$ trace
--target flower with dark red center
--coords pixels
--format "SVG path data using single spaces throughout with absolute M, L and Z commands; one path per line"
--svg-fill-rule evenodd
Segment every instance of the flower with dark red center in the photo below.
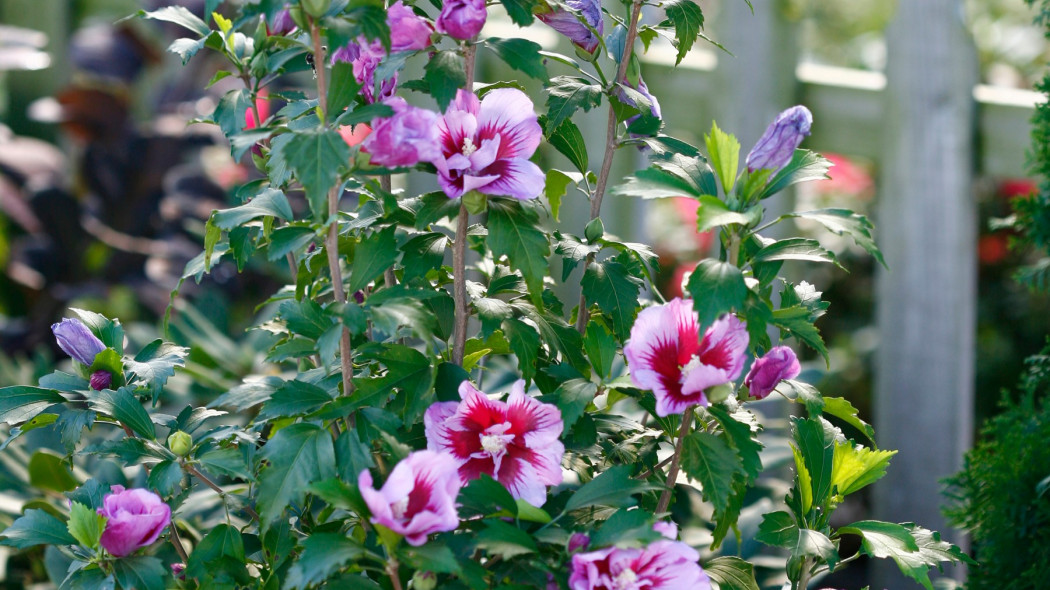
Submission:
M 460 479 L 465 483 L 486 474 L 503 484 L 513 496 L 538 507 L 546 501 L 546 487 L 560 484 L 562 480 L 561 460 L 564 454 L 564 445 L 558 440 L 563 428 L 560 409 L 524 394 L 524 381 L 518 380 L 506 402 L 491 399 L 465 380 L 459 387 L 461 402 L 436 402 L 424 413 L 425 429 L 429 449 L 448 454 L 458 462 Z
M 793 350 L 785 346 L 779 346 L 772 349 L 753 363 L 751 368 L 744 380 L 744 384 L 749 387 L 749 396 L 759 399 L 767 397 L 782 380 L 795 378 L 800 372 L 800 364 Z
M 374 489 L 372 475 L 367 469 L 359 474 L 358 483 L 361 494 L 371 513 L 371 522 L 385 527 L 405 537 L 409 544 L 416 546 L 424 544 L 428 534 L 455 530 L 459 522 L 455 504 L 461 485 L 456 469 L 456 463 L 450 456 L 430 451 L 416 451 L 398 463 L 380 489 Z
M 545 175 L 540 168 L 529 160 L 539 144 L 542 134 L 531 100 L 522 91 L 511 88 L 501 88 L 489 91 L 481 101 L 472 93 L 459 90 L 455 99 L 438 123 L 442 155 L 433 162 L 438 171 L 438 182 L 449 198 L 457 198 L 472 190 L 489 195 L 502 195 L 522 199 L 536 198 L 545 187 Z
M 639 387 L 653 391 L 656 398 L 656 413 L 660 416 L 683 413 L 691 404 L 708 405 L 704 390 L 736 380 L 741 373 L 748 344 L 748 337 L 744 323 L 730 314 L 717 319 L 700 340 L 698 315 L 693 309 L 692 300 L 677 298 L 665 304 L 648 308 L 639 313 L 624 349 L 633 382 Z
M 710 580 L 698 564 L 699 556 L 698 552 L 684 543 L 672 540 L 658 540 L 643 549 L 612 547 L 596 551 L 576 554 L 572 559 L 572 570 L 569 580 L 569 588 L 575 590 L 711 590 Z

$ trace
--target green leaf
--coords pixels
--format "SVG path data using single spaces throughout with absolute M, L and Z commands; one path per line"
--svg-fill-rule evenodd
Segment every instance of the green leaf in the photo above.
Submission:
M 69 533 L 82 545 L 92 550 L 96 548 L 106 524 L 106 518 L 93 509 L 78 502 L 72 502 L 70 509 L 70 516 L 67 526 Z
M 809 309 L 799 306 L 775 310 L 772 315 L 772 323 L 807 345 L 820 354 L 828 361 L 829 359 L 825 344 L 818 330 L 810 319 Z
M 314 229 L 308 226 L 292 226 L 279 227 L 270 234 L 270 244 L 267 250 L 267 260 L 275 261 L 285 257 L 290 252 L 298 252 L 313 242 L 316 236 Z
M 296 380 L 286 382 L 275 390 L 271 397 L 263 406 L 258 416 L 259 420 L 297 416 L 313 412 L 333 399 L 332 395 L 317 385 Z
M 763 446 L 756 438 L 750 425 L 737 420 L 734 416 L 754 420 L 754 416 L 745 410 L 739 410 L 732 415 L 720 406 L 709 406 L 707 410 L 719 423 L 728 436 L 741 459 L 744 471 L 747 476 L 747 481 L 752 482 L 758 477 L 762 469 L 760 454 Z
M 18 549 L 25 549 L 37 545 L 72 545 L 77 543 L 76 539 L 68 532 L 67 525 L 42 509 L 28 509 L 8 527 L 0 531 L 0 544 L 14 547 Z
M 429 359 L 421 353 L 407 346 L 394 344 L 386 345 L 381 352 L 373 357 L 387 367 L 387 373 L 382 377 L 367 379 L 353 379 L 357 389 L 347 409 L 351 410 L 363 407 L 383 407 L 396 390 L 400 392 L 401 408 L 404 418 L 414 418 L 426 410 L 434 380 L 434 374 Z
M 632 275 L 624 265 L 614 260 L 607 260 L 602 262 L 594 262 L 586 267 L 581 283 L 583 293 L 587 300 L 597 304 L 602 311 L 612 319 L 614 331 L 619 338 L 626 339 L 634 322 L 639 305 L 638 298 L 642 282 Z
M 207 534 L 194 548 L 186 564 L 186 576 L 192 578 L 201 577 L 208 573 L 209 568 L 222 562 L 225 557 L 241 562 L 245 561 L 245 551 L 243 538 L 241 532 L 234 527 L 225 523 L 221 523 L 213 527 Z
M 353 64 L 340 61 L 333 64 L 330 69 L 330 85 L 328 91 L 328 105 L 329 113 L 341 113 L 354 102 L 363 87 L 357 81 L 353 72 Z
M 119 355 L 123 355 L 123 348 L 125 333 L 118 320 L 111 320 L 100 314 L 93 312 L 76 308 L 70 308 L 70 310 L 78 315 L 81 320 L 103 343 L 108 348 L 114 349 Z
M 589 163 L 586 143 L 582 133 L 575 123 L 570 119 L 565 119 L 561 124 L 547 133 L 547 139 L 557 151 L 569 159 L 576 169 L 585 174 L 587 172 Z M 552 192 L 560 196 L 565 194 L 565 189 L 573 179 L 560 173 L 561 177 L 553 187 L 550 186 L 551 174 L 556 171 L 552 170 L 547 173 L 547 194 L 549 201 Z M 552 209 L 556 208 L 552 202 Z M 555 217 L 557 220 L 557 214 L 555 210 Z
M 185 365 L 185 359 L 188 353 L 188 349 L 157 339 L 147 345 L 135 356 L 134 360 L 125 362 L 129 383 L 144 387 L 150 392 L 154 405 L 157 403 L 161 392 L 169 377 L 174 375 L 175 367 Z
M 458 575 L 461 570 L 461 565 L 448 546 L 431 543 L 418 547 L 402 547 L 401 552 L 405 563 L 418 570 L 452 574 Z
M 818 154 L 808 150 L 796 149 L 790 162 L 775 175 L 760 194 L 759 200 L 767 198 L 789 186 L 800 182 L 830 178 L 827 173 L 831 166 L 831 162 Z
M 95 399 L 88 402 L 95 411 L 109 416 L 117 420 L 137 434 L 151 440 L 156 438 L 154 426 L 147 411 L 143 408 L 139 399 L 126 388 L 122 387 L 116 391 L 110 390 L 102 390 Z
M 794 380 L 783 380 L 776 386 L 776 391 L 783 393 L 787 398 L 805 405 L 808 413 L 811 417 L 820 414 L 824 406 L 824 398 L 816 388 L 810 384 Z
M 550 204 L 552 215 L 556 222 L 560 221 L 559 214 L 561 203 L 561 199 L 566 195 L 568 186 L 573 183 L 577 183 L 583 179 L 582 175 L 568 173 L 555 169 L 551 169 L 546 173 L 545 190 L 545 194 Z
M 314 220 L 320 221 L 328 218 L 327 192 L 336 184 L 339 177 L 339 171 L 348 164 L 350 156 L 349 148 L 337 132 L 331 129 L 296 131 L 285 149 L 285 156 L 289 167 L 293 170 L 304 187 Z
M 41 412 L 52 405 L 67 401 L 58 391 L 28 386 L 11 386 L 0 388 L 0 423 L 6 423 L 10 425 L 15 425 L 28 421 Z
M 539 4 L 539 0 L 500 0 L 512 21 L 520 27 L 526 27 L 530 25 L 534 22 L 534 8 Z
M 279 310 L 280 317 L 284 320 L 289 331 L 294 334 L 300 335 L 313 340 L 320 338 L 325 331 L 335 324 L 334 319 L 316 302 L 310 299 L 301 300 L 287 300 L 281 303 Z
M 59 590 L 115 590 L 116 582 L 113 576 L 102 571 L 97 564 L 90 564 L 77 560 L 70 565 L 72 569 L 59 586 Z
M 604 327 L 597 322 L 592 321 L 587 326 L 584 338 L 584 349 L 596 374 L 603 379 L 610 377 L 613 362 L 616 356 L 617 347 L 615 339 Z
M 701 8 L 691 0 L 669 0 L 663 4 L 667 18 L 674 26 L 677 51 L 676 60 L 676 66 L 680 63 L 699 36 L 704 24 L 704 18 Z
M 788 549 L 791 553 L 791 559 L 796 561 L 811 557 L 817 558 L 833 568 L 838 559 L 838 554 L 834 545 L 828 537 L 818 531 L 798 528 L 790 514 L 781 511 L 767 513 L 760 525 L 756 540 L 765 544 Z
M 546 81 L 549 77 L 539 52 L 544 48 L 535 42 L 519 38 L 502 39 L 496 38 L 487 38 L 484 43 L 500 57 L 508 66 L 523 73 L 528 76 L 541 81 Z
M 403 282 L 408 283 L 418 277 L 425 277 L 427 273 L 441 267 L 445 253 L 448 248 L 448 238 L 443 234 L 435 232 L 416 235 L 409 240 L 400 248 L 403 253 L 402 262 L 404 269 Z
M 738 557 L 730 556 L 725 556 L 712 559 L 703 565 L 703 571 L 714 581 L 718 584 L 719 590 L 760 590 L 754 576 L 754 565 Z
M 184 476 L 182 468 L 176 461 L 168 460 L 159 463 L 153 466 L 149 473 L 148 482 L 148 487 L 156 492 L 163 497 L 173 496 L 182 489 L 182 483 Z
M 885 475 L 886 470 L 892 457 L 898 451 L 880 451 L 857 446 L 848 441 L 843 443 L 836 442 L 834 446 L 834 453 L 832 473 L 832 487 L 837 490 L 837 494 L 844 496 L 852 493 L 876 481 Z
M 134 557 L 124 557 L 113 561 L 113 574 L 120 586 L 125 589 L 146 590 L 165 590 L 165 580 L 170 576 L 170 572 L 158 558 L 146 556 L 136 556 Z
M 773 243 L 764 247 L 754 254 L 751 260 L 751 264 L 781 260 L 794 260 L 816 262 L 826 262 L 831 263 L 838 267 L 842 268 L 834 254 L 822 247 L 816 240 L 804 238 L 787 238 Z
M 428 85 L 430 93 L 437 103 L 440 111 L 444 112 L 455 97 L 457 90 L 465 86 L 466 82 L 465 66 L 463 58 L 458 52 L 450 50 L 437 52 L 427 63 L 424 67 L 425 72 L 424 79 Z
M 736 179 L 739 165 L 739 158 L 740 146 L 739 142 L 734 136 L 727 134 L 717 127 L 717 123 L 713 122 L 710 134 L 705 136 L 705 141 L 712 166 L 719 178 L 725 194 L 730 195 Z M 680 0 L 684 3 L 692 4 L 692 0 Z
M 211 117 L 213 122 L 219 126 L 225 136 L 229 137 L 237 134 L 245 128 L 247 110 L 251 105 L 250 96 L 247 90 L 243 88 L 227 92 L 219 101 Z
M 691 477 L 700 481 L 704 498 L 711 502 L 717 511 L 724 511 L 729 502 L 729 498 L 733 491 L 732 486 L 734 477 L 746 477 L 744 465 L 737 453 L 728 443 L 725 438 L 703 431 L 697 431 L 689 434 L 684 442 L 681 461 L 682 469 Z
M 144 18 L 168 22 L 181 26 L 195 33 L 200 36 L 207 36 L 211 31 L 204 21 L 203 21 L 189 10 L 182 6 L 169 6 L 155 11 L 147 12 L 141 10 L 138 14 Z
M 213 212 L 212 219 L 214 225 L 225 230 L 230 230 L 258 217 L 273 216 L 288 221 L 292 220 L 294 216 L 287 198 L 282 191 L 274 188 L 269 188 L 262 191 L 250 201 L 240 206 Z
M 547 113 L 547 121 L 548 129 L 557 129 L 563 121 L 570 118 L 577 110 L 582 109 L 587 112 L 601 103 L 602 90 L 600 86 L 592 83 L 586 79 L 566 76 L 558 76 L 551 79 L 548 86 Z
M 37 488 L 59 492 L 65 492 L 75 489 L 78 485 L 78 481 L 74 477 L 70 468 L 63 458 L 47 450 L 41 450 L 32 454 L 27 466 L 30 485 Z
M 870 556 L 880 558 L 894 558 L 905 574 L 911 575 L 907 570 L 912 568 L 900 560 L 909 556 L 921 558 L 920 549 L 910 531 L 902 525 L 878 521 L 859 521 L 852 524 L 838 529 L 839 534 L 851 534 L 860 536 L 862 540 L 862 550 Z M 928 580 L 923 585 L 932 590 Z M 923 575 L 927 568 L 923 567 Z M 911 576 L 918 580 L 918 577 Z
M 395 235 L 396 227 L 391 226 L 363 238 L 355 249 L 347 289 L 347 293 L 353 293 L 364 288 L 373 280 L 382 275 L 384 271 L 395 263 L 399 255 Z
M 485 473 L 478 478 L 471 481 L 460 491 L 458 498 L 459 507 L 458 512 L 461 519 L 469 519 L 480 516 L 489 516 L 505 511 L 515 518 L 518 513 L 517 504 L 515 500 L 503 485 Z
M 538 224 L 538 216 L 534 209 L 524 206 L 520 203 L 507 200 L 491 200 L 489 204 L 489 212 L 487 244 L 495 257 L 506 255 L 512 268 L 521 271 L 534 302 L 539 305 L 542 294 L 543 280 L 548 271 L 547 257 L 550 253 L 550 245 L 546 234 L 535 226 Z
M 485 528 L 475 535 L 475 545 L 479 548 L 486 550 L 490 555 L 498 555 L 507 560 L 516 556 L 537 552 L 537 547 L 535 542 L 529 534 L 516 527 L 498 520 L 484 520 Z
M 606 506 L 618 508 L 634 505 L 635 502 L 631 495 L 653 489 L 650 485 L 631 477 L 631 467 L 627 465 L 617 465 L 606 470 L 589 482 L 580 487 L 569 499 L 565 508 L 566 512 L 592 506 Z
M 537 360 L 541 343 L 540 336 L 534 328 L 515 318 L 508 318 L 502 322 L 501 328 L 509 343 L 510 347 L 518 361 L 518 371 L 528 384 L 535 375 Z
M 313 424 L 297 423 L 280 429 L 259 452 L 259 458 L 269 464 L 260 471 L 257 498 L 257 504 L 264 528 L 279 518 L 286 508 L 293 503 L 302 503 L 305 498 L 305 482 L 322 480 L 335 475 L 335 457 L 331 434 L 325 429 Z
M 719 317 L 736 309 L 742 309 L 747 297 L 748 291 L 742 272 L 733 264 L 712 259 L 703 259 L 692 272 L 685 289 L 692 295 L 694 308 L 698 314 L 701 327 L 709 326 Z
M 849 235 L 857 245 L 861 247 L 875 258 L 883 267 L 887 268 L 885 261 L 871 234 L 875 226 L 864 216 L 847 209 L 832 208 L 793 213 L 783 216 L 783 218 L 801 218 L 817 222 L 836 235 Z
M 544 396 L 544 402 L 553 403 L 559 408 L 564 425 L 563 431 L 568 432 L 584 412 L 586 408 L 593 400 L 597 392 L 597 385 L 585 379 L 577 378 L 568 380 L 560 384 L 556 390 L 548 396 Z
M 631 509 L 620 509 L 613 513 L 608 519 L 603 522 L 596 532 L 591 533 L 590 546 L 595 548 L 618 544 L 622 546 L 629 542 L 635 542 L 643 544 L 662 539 L 662 535 L 653 530 L 652 515 L 645 510 Z
M 820 418 L 802 419 L 795 418 L 795 444 L 804 462 L 806 468 L 811 478 L 811 485 L 813 504 L 817 506 L 825 506 L 830 498 L 832 486 L 832 477 L 834 458 L 834 439 L 830 437 L 823 423 Z
M 824 398 L 823 412 L 840 419 L 852 426 L 865 435 L 871 443 L 872 448 L 877 448 L 874 438 L 874 430 L 869 424 L 860 419 L 858 415 L 859 410 L 853 406 L 849 401 L 843 398 L 833 397 Z
M 613 190 L 613 194 L 647 199 L 689 196 L 697 196 L 695 187 L 688 181 L 663 170 L 654 167 L 650 167 L 636 172 L 633 176 L 627 177 L 624 182 Z
M 750 218 L 744 214 L 730 210 L 722 200 L 712 195 L 702 195 L 697 198 L 701 206 L 697 209 L 697 231 L 702 233 L 714 228 L 735 224 L 745 226 L 749 224 Z
M 315 533 L 305 539 L 302 552 L 289 570 L 283 586 L 283 590 L 303 589 L 322 583 L 349 562 L 360 559 L 365 554 L 365 548 L 354 540 L 341 533 Z

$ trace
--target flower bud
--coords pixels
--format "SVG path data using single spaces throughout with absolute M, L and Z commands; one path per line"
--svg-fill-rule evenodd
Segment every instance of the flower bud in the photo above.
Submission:
M 804 106 L 799 105 L 790 108 L 779 114 L 748 154 L 746 161 L 749 172 L 753 172 L 759 169 L 767 169 L 778 171 L 790 162 L 796 149 L 800 144 L 804 137 L 810 135 L 810 130 L 813 120 L 811 112 Z
M 484 0 L 445 0 L 443 7 L 436 22 L 437 30 L 457 39 L 468 40 L 476 36 L 485 24 L 487 15 Z
M 567 549 L 568 553 L 573 553 L 580 550 L 584 550 L 589 546 L 590 538 L 587 534 L 578 532 L 571 535 L 567 545 Z
M 749 395 L 757 399 L 765 399 L 782 380 L 795 378 L 800 372 L 800 364 L 793 350 L 785 346 L 780 346 L 772 349 L 763 356 L 755 361 L 744 380 L 744 384 L 749 388 Z
M 185 568 L 185 563 L 177 562 L 170 565 L 173 577 L 178 580 L 183 581 L 185 580 L 185 576 L 184 572 Z
M 586 225 L 584 234 L 588 243 L 593 243 L 600 239 L 604 236 L 604 226 L 602 220 L 599 218 L 595 218 Z
M 92 390 L 100 391 L 109 388 L 112 382 L 112 375 L 109 371 L 103 370 L 99 370 L 92 373 L 89 383 Z
M 318 18 L 324 15 L 328 11 L 330 4 L 330 0 L 301 0 L 300 2 L 304 11 L 311 16 Z
M 95 356 L 107 347 L 79 320 L 67 318 L 58 323 L 52 325 L 52 330 L 59 346 L 66 354 L 85 366 L 90 366 L 94 361 Z
M 179 457 L 184 457 L 188 455 L 192 447 L 192 438 L 188 433 L 181 431 L 175 431 L 168 437 L 167 442 L 169 449 Z
M 414 590 L 433 590 L 437 587 L 436 573 L 429 571 L 417 571 L 413 576 L 411 580 L 410 587 Z
M 601 9 L 601 4 L 599 0 L 565 0 L 565 5 L 572 10 L 556 7 L 553 11 L 537 14 L 537 18 L 569 39 L 575 46 L 584 51 L 588 58 L 595 52 L 600 43 L 599 36 L 603 34 L 604 27 Z M 597 36 L 591 29 L 596 30 Z
M 719 403 L 729 398 L 733 393 L 733 386 L 727 383 L 708 388 L 704 394 L 710 403 Z

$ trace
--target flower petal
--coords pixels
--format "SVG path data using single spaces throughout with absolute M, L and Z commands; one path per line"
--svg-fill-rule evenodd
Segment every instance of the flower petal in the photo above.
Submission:
M 533 104 L 526 94 L 515 88 L 500 88 L 487 93 L 481 103 L 478 115 L 478 137 L 482 140 L 492 137 L 497 134 L 502 137 L 498 158 L 530 158 L 541 141 L 542 130 L 538 123 Z
M 544 189 L 545 183 L 545 176 L 538 166 L 526 159 L 512 159 L 508 160 L 499 160 L 481 172 L 485 174 L 498 175 L 497 179 L 478 190 L 483 193 L 491 195 L 509 196 L 517 199 L 526 200 L 538 197 Z

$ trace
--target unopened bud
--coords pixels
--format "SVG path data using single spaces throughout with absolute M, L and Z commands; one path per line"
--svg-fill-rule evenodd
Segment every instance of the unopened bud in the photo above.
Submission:
M 779 114 L 748 154 L 746 164 L 749 171 L 753 172 L 760 169 L 767 169 L 778 171 L 791 161 L 795 150 L 806 136 L 810 135 L 810 130 L 813 120 L 811 112 L 804 106 L 799 105 L 790 108 Z
M 180 457 L 184 457 L 188 455 L 192 447 L 192 438 L 188 433 L 181 431 L 175 431 L 169 436 L 167 441 L 169 449 L 175 454 Z
M 710 403 L 717 403 L 727 400 L 733 393 L 733 386 L 727 383 L 717 386 L 711 387 L 706 390 L 705 395 Z
M 112 375 L 109 371 L 103 370 L 99 370 L 92 373 L 89 383 L 92 390 L 100 391 L 109 388 L 112 382 Z
M 436 573 L 429 571 L 417 571 L 413 576 L 411 580 L 410 587 L 414 590 L 433 590 L 437 587 Z
M 604 236 L 604 224 L 600 218 L 595 218 L 586 225 L 584 233 L 586 239 L 589 243 L 593 243 L 600 239 Z

